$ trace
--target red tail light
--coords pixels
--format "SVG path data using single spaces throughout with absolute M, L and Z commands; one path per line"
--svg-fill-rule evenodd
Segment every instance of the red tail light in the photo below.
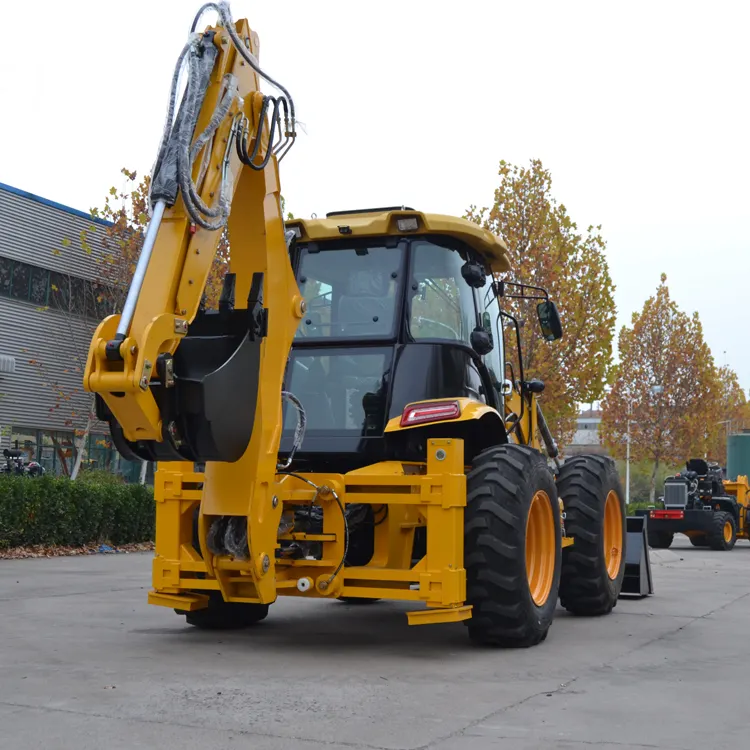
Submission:
M 651 510 L 650 513 L 650 517 L 656 519 L 684 519 L 684 511 L 678 510 Z
M 400 426 L 404 427 L 438 421 L 454 419 L 458 418 L 461 413 L 460 406 L 458 401 L 446 401 L 444 402 L 435 402 L 407 405 L 404 410 L 401 417 Z

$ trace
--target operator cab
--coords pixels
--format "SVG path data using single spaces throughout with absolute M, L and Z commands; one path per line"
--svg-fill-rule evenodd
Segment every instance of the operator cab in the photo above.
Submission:
M 402 212 L 381 211 L 329 214 L 326 220 L 296 223 L 298 239 L 291 248 L 293 267 L 307 306 L 292 347 L 284 387 L 301 401 L 307 417 L 305 439 L 294 460 L 301 470 L 349 470 L 389 456 L 384 430 L 389 419 L 401 416 L 407 403 L 432 399 L 466 397 L 501 410 L 501 393 L 505 370 L 500 312 L 491 276 L 493 269 L 507 270 L 509 264 L 499 240 L 467 221 L 412 213 L 406 223 Z M 281 454 L 290 452 L 297 415 L 295 409 L 285 408 Z M 422 233 L 399 231 L 399 226 L 422 228 Z M 483 254 L 484 245 L 475 239 L 480 231 L 489 237 L 479 237 L 491 249 Z

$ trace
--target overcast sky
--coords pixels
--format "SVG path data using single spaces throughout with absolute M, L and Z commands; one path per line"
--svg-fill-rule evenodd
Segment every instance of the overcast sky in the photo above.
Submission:
M 261 64 L 291 90 L 306 131 L 281 166 L 282 189 L 289 209 L 301 216 L 341 209 L 405 203 L 421 210 L 461 215 L 470 204 L 491 204 L 499 159 L 522 164 L 539 157 L 553 175 L 553 191 L 579 225 L 602 224 L 612 276 L 617 287 L 618 329 L 655 289 L 664 271 L 674 299 L 688 312 L 699 311 L 716 362 L 735 368 L 745 389 L 750 388 L 750 242 L 748 231 L 750 5 L 746 2 L 505 2 L 427 2 L 411 0 L 368 2 L 236 0 L 231 5 L 234 18 L 246 17 L 261 39 Z M 33 2 L 32 25 L 14 26 L 7 6 L 0 93 L 1 181 L 83 210 L 101 204 L 110 184 L 120 184 L 120 167 L 146 171 L 151 167 L 162 129 L 172 69 L 200 2 L 166 0 Z

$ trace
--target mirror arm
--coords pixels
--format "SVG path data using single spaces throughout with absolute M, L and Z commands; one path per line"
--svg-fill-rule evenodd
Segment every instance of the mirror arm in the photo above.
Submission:
M 506 294 L 505 297 L 511 299 L 538 300 L 549 301 L 548 295 L 518 295 Z
M 530 299 L 540 299 L 549 300 L 549 295 L 546 289 L 537 286 L 514 282 L 502 281 L 497 284 L 502 284 L 502 288 L 500 292 L 499 296 L 504 296 L 509 298 Z M 503 288 L 507 286 L 512 286 L 520 289 L 521 293 L 519 294 L 505 294 Z M 525 295 L 525 289 L 529 289 L 541 292 L 541 295 Z

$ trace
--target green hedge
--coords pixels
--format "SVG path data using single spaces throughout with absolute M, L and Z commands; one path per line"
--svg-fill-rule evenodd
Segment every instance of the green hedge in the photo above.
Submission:
M 37 478 L 0 476 L 0 548 L 39 544 L 75 546 L 108 542 L 115 545 L 153 540 L 155 511 L 152 489 L 144 486 L 92 481 L 76 481 L 46 476 Z
M 46 476 L 38 478 L 8 476 L 0 477 L 0 549 L 34 544 L 76 546 L 108 542 L 116 545 L 153 540 L 155 515 L 153 492 L 151 488 L 135 484 L 126 484 L 111 475 L 99 476 L 98 472 L 89 472 L 73 483 L 69 479 Z M 649 502 L 633 502 L 626 510 L 630 516 L 638 509 L 650 507 Z M 663 507 L 662 503 L 656 502 L 654 507 Z
M 663 503 L 656 500 L 653 504 L 646 501 L 641 503 L 640 501 L 631 503 L 627 507 L 627 515 L 635 515 L 635 510 L 641 510 L 653 508 L 659 509 L 663 509 Z

